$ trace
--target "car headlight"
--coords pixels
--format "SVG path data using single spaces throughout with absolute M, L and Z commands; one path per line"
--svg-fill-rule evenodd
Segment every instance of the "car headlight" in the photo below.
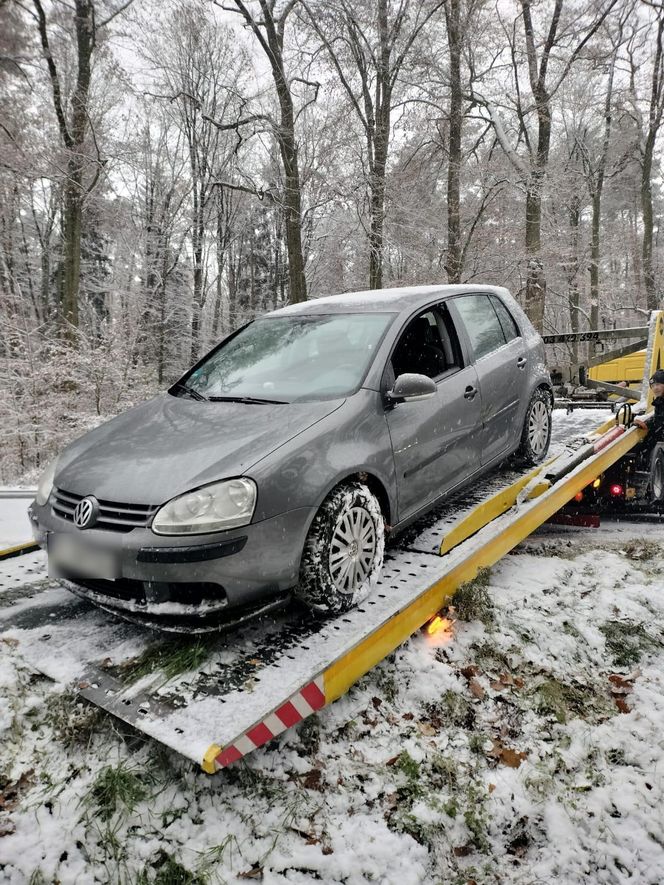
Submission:
M 36 503 L 41 506 L 45 505 L 47 502 L 54 484 L 54 480 L 57 464 L 57 457 L 49 464 L 43 472 L 39 480 L 36 496 Z
M 230 529 L 248 524 L 252 518 L 256 500 L 256 485 L 253 480 L 244 477 L 215 483 L 177 497 L 165 504 L 157 513 L 152 524 L 152 529 L 156 534 L 171 535 L 206 533 Z

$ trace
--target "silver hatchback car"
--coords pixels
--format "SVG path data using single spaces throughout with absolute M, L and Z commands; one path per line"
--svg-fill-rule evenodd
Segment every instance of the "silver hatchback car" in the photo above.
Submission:
M 226 338 L 167 392 L 119 416 L 73 442 L 45 472 L 30 512 L 36 540 L 48 550 L 50 572 L 75 592 L 112 611 L 173 630 L 189 630 L 213 616 L 234 624 L 296 595 L 317 611 L 341 612 L 360 602 L 370 591 L 382 566 L 385 532 L 399 530 L 446 497 L 512 455 L 529 465 L 544 460 L 550 441 L 552 392 L 541 339 L 513 298 L 503 287 L 465 285 L 406 288 L 343 294 L 290 306 L 255 319 Z

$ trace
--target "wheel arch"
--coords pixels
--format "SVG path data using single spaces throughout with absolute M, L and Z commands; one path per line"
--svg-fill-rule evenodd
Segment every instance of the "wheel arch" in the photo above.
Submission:
M 329 495 L 338 487 L 353 481 L 360 482 L 366 485 L 378 501 L 382 514 L 387 525 L 391 525 L 391 520 L 396 508 L 392 504 L 386 485 L 375 473 L 363 469 L 338 477 L 327 488 L 317 504 L 314 515 Z

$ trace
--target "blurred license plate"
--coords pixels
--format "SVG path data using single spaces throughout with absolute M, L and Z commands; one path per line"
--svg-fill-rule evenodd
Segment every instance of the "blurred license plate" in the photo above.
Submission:
M 48 537 L 48 549 L 49 573 L 55 577 L 68 575 L 91 578 L 113 580 L 119 577 L 119 561 L 117 556 L 114 552 L 97 548 L 86 543 L 71 535 L 50 533 Z

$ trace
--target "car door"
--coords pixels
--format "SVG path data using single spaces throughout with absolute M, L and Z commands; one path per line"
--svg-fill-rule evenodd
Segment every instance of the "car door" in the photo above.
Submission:
M 485 465 L 510 452 L 516 445 L 521 431 L 518 421 L 519 407 L 524 393 L 527 359 L 525 343 L 514 320 L 502 301 L 496 295 L 482 294 L 455 296 L 448 302 L 453 316 L 465 333 L 477 373 L 481 395 L 482 446 L 481 463 Z
M 463 365 L 460 346 L 449 314 L 445 306 L 436 306 L 421 313 L 406 324 L 394 348 L 384 376 L 384 391 L 390 389 L 398 375 L 409 372 L 426 375 L 436 381 L 436 394 L 429 399 L 386 405 L 386 418 L 391 439 L 396 469 L 400 521 L 409 517 L 477 470 L 480 466 L 481 400 L 476 370 L 472 365 Z

